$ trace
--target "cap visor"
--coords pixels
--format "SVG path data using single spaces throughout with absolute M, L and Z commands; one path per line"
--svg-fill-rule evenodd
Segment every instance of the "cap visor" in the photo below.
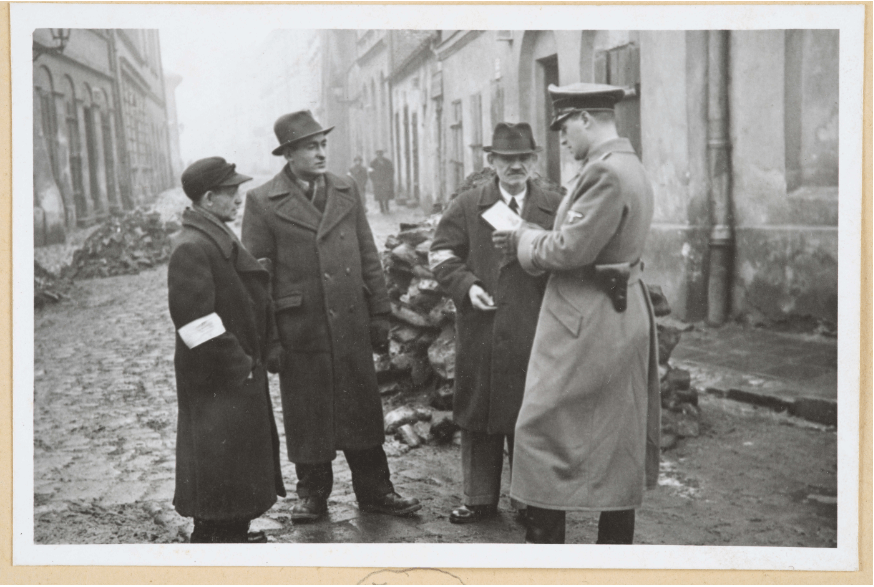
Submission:
M 228 178 L 217 184 L 217 187 L 222 186 L 234 186 L 239 185 L 245 182 L 252 180 L 253 178 L 236 172 Z
M 272 152 L 273 155 L 277 156 L 281 155 L 285 148 L 308 138 L 319 134 L 323 134 L 328 135 L 336 126 L 332 126 L 325 129 L 312 133 L 308 134 L 296 139 L 284 143 L 275 148 Z

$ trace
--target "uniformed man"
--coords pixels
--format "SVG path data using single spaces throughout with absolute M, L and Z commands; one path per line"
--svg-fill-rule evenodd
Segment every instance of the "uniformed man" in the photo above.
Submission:
M 183 213 L 181 232 L 175 236 L 168 272 L 170 314 L 177 332 L 175 359 L 178 405 L 175 506 L 180 515 L 195 518 L 191 543 L 248 542 L 248 523 L 268 510 L 285 493 L 279 461 L 279 441 L 269 393 L 265 366 L 272 339 L 273 316 L 267 289 L 269 275 L 224 223 L 233 221 L 240 206 L 239 185 L 252 179 L 235 171 L 235 166 L 216 156 L 193 162 L 180 177 L 185 194 L 192 200 L 192 206 Z
M 566 511 L 601 511 L 597 543 L 630 544 L 633 540 L 635 508 L 641 505 L 644 486 L 655 486 L 658 472 L 660 407 L 654 320 L 650 301 L 641 276 L 641 258 L 653 215 L 653 192 L 642 165 L 629 141 L 617 135 L 613 106 L 625 95 L 621 88 L 596 84 L 576 84 L 563 87 L 549 86 L 555 114 L 550 128 L 561 132 L 561 142 L 582 165 L 576 187 L 564 198 L 557 212 L 553 231 L 530 225 L 495 234 L 496 245 L 516 253 L 522 267 L 531 274 L 550 273 L 534 341 L 522 405 L 516 427 L 514 465 L 510 497 L 528 505 L 527 543 L 564 543 Z
M 535 143 L 530 125 L 500 122 L 495 126 L 492 145 L 483 148 L 496 172 L 495 180 L 461 194 L 452 201 L 438 224 L 429 256 L 434 277 L 452 297 L 457 308 L 454 419 L 461 429 L 464 504 L 450 512 L 450 523 L 465 524 L 491 517 L 497 513 L 506 440 L 512 466 L 513 432 L 522 398 L 528 361 L 546 281 L 546 276 L 531 276 L 524 271 L 514 257 L 504 257 L 492 244 L 492 228 L 480 215 L 500 201 L 523 219 L 546 229 L 551 228 L 561 195 L 542 189 L 530 179 L 541 150 Z
M 327 136 L 333 127 L 323 128 L 307 109 L 280 117 L 273 126 L 279 145 L 272 153 L 285 159 L 286 165 L 272 180 L 248 193 L 242 226 L 242 241 L 255 257 L 269 259 L 274 269 L 273 294 L 277 328 L 283 352 L 269 366 L 278 370 L 289 459 L 296 464 L 298 501 L 291 512 L 293 522 L 315 521 L 325 515 L 333 483 L 332 462 L 338 450 L 343 450 L 351 471 L 353 489 L 362 510 L 405 516 L 422 508 L 417 499 L 400 497 L 393 488 L 384 448 L 384 423 L 372 352 L 388 352 L 390 304 L 380 260 L 355 182 L 328 172 L 326 156 Z

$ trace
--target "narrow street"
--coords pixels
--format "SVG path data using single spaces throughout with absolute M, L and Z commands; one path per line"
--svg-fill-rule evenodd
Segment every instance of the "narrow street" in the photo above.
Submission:
M 176 402 L 173 368 L 174 336 L 167 308 L 166 265 L 136 275 L 77 281 L 68 301 L 37 311 L 35 316 L 34 463 L 35 541 L 42 544 L 99 543 L 164 543 L 186 541 L 192 524 L 172 510 L 175 458 Z M 660 486 L 647 494 L 637 517 L 637 544 L 809 546 L 836 546 L 836 429 L 704 392 L 700 396 L 701 434 L 663 453 Z M 460 447 L 429 444 L 412 450 L 391 438 L 386 445 L 395 484 L 402 494 L 417 496 L 425 504 L 419 515 L 402 520 L 358 511 L 342 454 L 335 463 L 335 486 L 328 519 L 313 525 L 293 526 L 289 513 L 295 502 L 293 465 L 285 459 L 284 437 L 281 441 L 283 472 L 289 495 L 252 525 L 276 542 L 523 542 L 523 532 L 504 495 L 499 517 L 481 525 L 457 526 L 448 523 L 449 510 L 461 503 Z M 421 212 L 397 208 L 390 216 L 379 216 L 369 205 L 378 247 L 400 223 L 420 219 Z M 597 515 L 576 513 L 569 515 L 568 543 L 592 543 L 596 535 Z M 271 376 L 271 391 L 281 436 L 283 428 L 277 377 Z M 385 411 L 406 402 L 426 406 L 420 395 L 392 399 Z M 704 370 L 691 364 L 694 385 L 703 387 Z M 700 356 L 690 349 L 677 353 L 677 365 Z

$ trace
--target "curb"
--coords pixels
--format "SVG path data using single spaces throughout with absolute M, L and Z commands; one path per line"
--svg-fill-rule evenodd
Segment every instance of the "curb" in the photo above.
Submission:
M 787 399 L 771 393 L 739 388 L 731 388 L 727 390 L 711 387 L 707 387 L 704 392 L 723 398 L 767 408 L 777 412 L 787 412 L 791 415 L 816 423 L 831 426 L 837 426 L 837 401 L 817 397 L 803 396 L 792 399 Z

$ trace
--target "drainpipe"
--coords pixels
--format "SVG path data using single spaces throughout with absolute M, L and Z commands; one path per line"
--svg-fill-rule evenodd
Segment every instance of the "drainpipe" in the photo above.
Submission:
M 709 200 L 711 228 L 709 241 L 708 324 L 721 325 L 725 322 L 729 311 L 734 243 L 734 238 L 731 196 L 731 168 L 729 126 L 728 77 L 730 31 L 708 31 L 708 119 L 707 134 L 709 185 Z

